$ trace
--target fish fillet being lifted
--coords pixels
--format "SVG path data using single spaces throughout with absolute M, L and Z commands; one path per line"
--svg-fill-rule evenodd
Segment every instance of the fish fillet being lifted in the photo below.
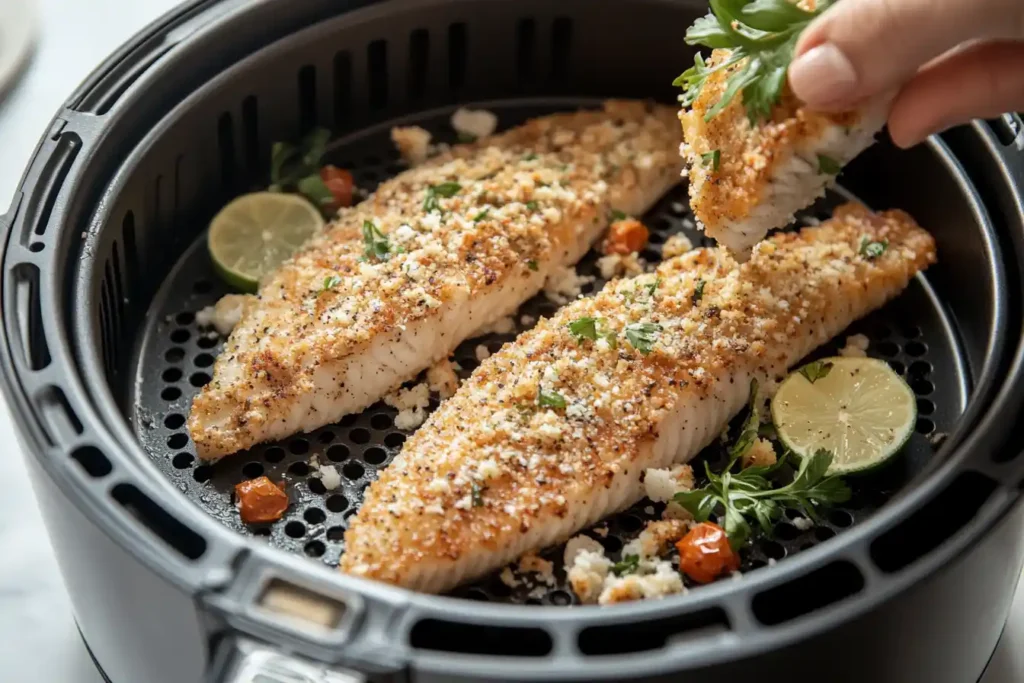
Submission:
M 259 443 L 318 428 L 363 409 L 448 355 L 474 332 L 507 315 L 543 288 L 547 276 L 579 260 L 607 227 L 612 209 L 630 214 L 642 214 L 678 180 L 680 131 L 672 109 L 640 102 L 608 102 L 602 110 L 545 117 L 472 145 L 459 146 L 382 184 L 370 199 L 341 213 L 328 232 L 315 238 L 260 286 L 259 300 L 247 306 L 214 367 L 213 377 L 194 401 L 187 425 L 200 457 L 211 461 Z
M 887 119 L 889 99 L 883 98 L 858 110 L 839 114 L 820 113 L 804 108 L 788 87 L 784 87 L 780 101 L 772 108 L 770 119 L 751 123 L 740 92 L 722 111 L 705 121 L 707 114 L 724 94 L 728 77 L 743 63 L 710 74 L 691 108 L 679 112 L 685 140 L 680 149 L 687 166 L 691 206 L 701 228 L 741 259 L 771 230 L 789 225 L 795 213 L 813 203 L 834 180 L 840 169 L 871 145 Z M 708 65 L 711 69 L 729 58 L 729 50 L 714 50 Z
M 441 592 L 500 567 L 525 552 L 565 541 L 575 532 L 635 503 L 643 496 L 642 472 L 688 461 L 716 437 L 747 401 L 751 379 L 774 378 L 853 322 L 900 293 L 914 275 L 935 260 L 934 240 L 901 211 L 873 214 L 860 206 L 846 205 L 820 227 L 778 235 L 756 247 L 750 261 L 740 265 L 723 249 L 701 249 L 663 263 L 656 273 L 610 283 L 597 296 L 572 303 L 483 362 L 457 393 L 435 412 L 369 490 L 345 537 L 342 571 L 428 592 Z

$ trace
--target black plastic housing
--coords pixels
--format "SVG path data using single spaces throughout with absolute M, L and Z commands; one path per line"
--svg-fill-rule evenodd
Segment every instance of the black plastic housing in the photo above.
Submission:
M 693 55 L 678 36 L 705 7 L 696 0 L 391 0 L 386 2 L 210 0 L 188 4 L 152 24 L 98 69 L 58 113 L 39 146 L 4 222 L 2 364 L 5 390 L 84 637 L 114 683 L 203 681 L 234 636 L 243 635 L 313 659 L 363 671 L 380 680 L 674 680 L 684 671 L 688 680 L 910 681 L 962 683 L 978 677 L 1002 629 L 1024 555 L 1020 498 L 1024 469 L 1019 444 L 1021 358 L 1024 154 L 1017 118 L 968 125 L 907 153 L 879 144 L 844 173 L 843 184 L 871 206 L 905 208 L 937 236 L 941 262 L 928 276 L 961 356 L 969 401 L 942 449 L 881 511 L 844 533 L 767 569 L 673 599 L 606 609 L 503 606 L 421 595 L 345 577 L 232 532 L 194 505 L 154 467 L 129 423 L 130 376 L 154 295 L 216 206 L 258 180 L 272 141 L 296 137 L 317 123 L 343 137 L 387 121 L 462 102 L 620 96 L 672 100 L 671 80 Z M 278 577 L 347 605 L 338 627 L 324 632 L 268 615 L 253 606 L 266 584 Z

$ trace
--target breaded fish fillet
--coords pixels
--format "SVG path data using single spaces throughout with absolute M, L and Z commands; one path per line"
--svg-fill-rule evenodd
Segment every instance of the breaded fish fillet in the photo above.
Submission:
M 254 445 L 314 429 L 361 410 L 443 358 L 477 330 L 510 313 L 543 287 L 547 275 L 580 259 L 607 227 L 611 210 L 641 214 L 678 180 L 681 163 L 675 151 L 681 137 L 672 109 L 639 102 L 609 102 L 603 110 L 548 116 L 472 145 L 461 146 L 383 183 L 373 196 L 356 207 L 342 211 L 329 230 L 313 240 L 261 285 L 258 301 L 247 306 L 214 367 L 213 378 L 195 398 L 187 425 L 200 457 L 211 461 Z
M 886 121 L 889 100 L 883 99 L 857 111 L 835 114 L 806 110 L 786 86 L 769 119 L 751 124 L 740 92 L 721 112 L 706 121 L 705 116 L 723 96 L 728 76 L 743 63 L 711 73 L 691 109 L 679 112 L 685 139 L 680 149 L 687 166 L 691 207 L 701 228 L 741 259 L 771 230 L 784 227 L 792 221 L 794 214 L 822 196 L 841 168 L 872 144 Z M 708 66 L 712 68 L 728 58 L 729 50 L 714 50 Z
M 428 592 L 441 592 L 500 567 L 523 553 L 567 540 L 573 533 L 637 502 L 643 495 L 642 472 L 688 461 L 716 437 L 747 401 L 751 379 L 774 378 L 856 320 L 900 293 L 913 276 L 935 260 L 934 239 L 900 211 L 876 214 L 850 204 L 821 226 L 779 235 L 757 246 L 750 260 L 740 266 L 724 249 L 701 249 L 663 263 L 656 273 L 610 283 L 596 297 L 575 301 L 489 358 L 406 444 L 402 452 L 369 489 L 346 534 L 342 571 Z

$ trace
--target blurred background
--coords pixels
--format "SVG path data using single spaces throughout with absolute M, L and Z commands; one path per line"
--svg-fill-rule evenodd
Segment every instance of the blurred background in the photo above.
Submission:
M 115 48 L 148 23 L 178 3 L 174 0 L 0 0 L 0 211 L 6 210 L 27 161 L 54 114 L 74 88 Z M 0 502 L 0 680 L 12 683 L 102 683 L 78 637 L 65 592 L 32 496 L 6 406 L 0 398 L 0 469 L 3 493 Z M 1024 683 L 1024 591 L 1018 591 L 1013 616 L 983 683 Z M 144 683 L 137 680 L 113 683 Z M 261 0 L 287 2 L 296 0 Z

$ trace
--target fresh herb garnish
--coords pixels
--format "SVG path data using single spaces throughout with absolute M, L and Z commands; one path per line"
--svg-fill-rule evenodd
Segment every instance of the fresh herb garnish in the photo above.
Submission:
M 535 211 L 537 210 L 539 206 L 537 202 L 538 201 L 532 200 L 527 202 L 526 201 L 525 207 L 526 206 L 528 210 Z
M 609 570 L 617 576 L 636 573 L 639 569 L 639 563 L 640 559 L 638 555 L 626 555 L 620 562 L 613 564 Z
M 888 248 L 888 240 L 874 241 L 870 240 L 868 237 L 864 236 L 861 240 L 859 251 L 860 255 L 871 261 L 881 256 Z
M 715 49 L 730 49 L 731 55 L 710 68 L 698 52 L 693 66 L 676 79 L 673 84 L 683 88 L 682 105 L 689 108 L 698 97 L 709 75 L 724 69 L 730 69 L 722 96 L 706 111 L 705 120 L 709 120 L 721 112 L 740 91 L 749 119 L 753 122 L 769 116 L 772 108 L 780 99 L 786 79 L 786 71 L 792 60 L 797 39 L 806 26 L 831 5 L 831 0 L 819 0 L 814 11 L 805 11 L 788 0 L 710 0 L 711 13 L 697 20 L 687 31 L 685 40 L 688 45 L 699 45 Z
M 425 199 L 423 205 L 423 210 L 429 213 L 435 210 L 440 211 L 439 198 L 450 198 L 456 195 L 462 188 L 460 184 L 453 181 L 449 181 L 441 184 L 428 187 Z
M 342 282 L 341 278 L 337 275 L 333 275 L 325 278 L 321 288 L 316 295 L 318 296 L 335 287 Z
M 838 476 L 824 477 L 833 459 L 833 453 L 820 448 L 814 454 L 803 459 L 792 482 L 776 489 L 768 477 L 778 471 L 786 461 L 789 454 L 784 454 L 775 465 L 761 467 L 749 467 L 735 473 L 731 471 L 735 460 L 720 474 L 715 474 L 705 465 L 708 482 L 703 488 L 676 494 L 673 500 L 689 511 L 699 522 L 707 521 L 712 514 L 717 514 L 733 548 L 739 548 L 752 534 L 751 521 L 755 521 L 764 533 L 770 534 L 774 525 L 786 509 L 794 509 L 811 519 L 817 519 L 816 507 L 848 501 L 851 491 Z
M 483 497 L 482 499 L 483 489 L 477 484 L 472 482 L 471 487 L 471 502 L 473 507 L 479 507 L 483 505 Z
M 473 220 L 474 223 L 478 223 L 483 220 L 487 218 L 490 210 L 488 207 L 474 217 Z
M 465 144 L 469 144 L 473 143 L 477 141 L 477 136 L 471 133 L 464 131 L 459 131 L 457 135 L 458 142 Z
M 363 225 L 362 232 L 364 243 L 364 258 L 368 260 L 375 259 L 381 261 L 386 260 L 390 255 L 392 251 L 390 243 L 387 236 L 382 233 L 373 222 L 366 220 Z
M 603 338 L 612 349 L 617 347 L 615 332 L 600 329 L 604 322 L 603 318 L 581 317 L 569 323 L 568 327 L 571 335 L 581 344 L 584 340 L 596 341 Z
M 703 298 L 704 290 L 706 284 L 705 280 L 701 279 L 696 282 L 694 291 L 691 298 L 692 305 L 697 306 L 702 299 Z
M 721 155 L 720 150 L 717 149 L 701 155 L 702 164 L 704 168 L 708 168 L 710 164 L 712 172 L 718 172 L 720 165 L 720 161 Z
M 834 159 L 828 156 L 819 154 L 817 156 L 819 173 L 830 175 L 837 175 L 842 171 L 840 164 Z
M 657 278 L 653 281 L 643 285 L 643 287 L 647 290 L 648 298 L 653 297 L 656 290 L 662 281 L 661 278 Z
M 303 195 L 319 208 L 325 209 L 333 205 L 336 200 L 320 176 L 320 162 L 330 138 L 330 131 L 318 127 L 304 137 L 298 146 L 283 142 L 274 142 L 271 149 L 270 182 L 268 189 L 273 192 L 296 191 Z
M 532 271 L 537 271 L 539 267 L 538 263 L 535 259 L 531 259 L 527 261 L 527 267 Z
M 652 350 L 662 330 L 662 326 L 656 323 L 635 323 L 630 325 L 626 326 L 625 331 L 626 338 L 633 347 L 643 355 L 649 354 Z
M 758 399 L 758 383 L 756 379 L 752 379 L 750 383 L 748 405 L 748 414 L 741 428 L 739 436 L 729 452 L 730 461 L 726 469 L 728 470 L 748 452 L 758 438 L 760 423 L 760 413 Z
M 529 153 L 531 154 L 528 154 L 523 157 L 523 161 L 528 162 L 535 161 L 538 157 L 538 155 L 534 153 Z
M 550 391 L 541 389 L 538 394 L 538 404 L 543 407 L 560 408 L 565 408 L 567 404 L 565 398 L 560 394 L 554 391 Z
M 613 209 L 610 214 L 610 218 L 612 222 L 614 222 L 628 219 L 628 215 L 621 211 Z
M 815 361 L 800 368 L 799 373 L 805 377 L 812 384 L 818 380 L 827 377 L 833 368 L 834 363 L 825 361 Z

